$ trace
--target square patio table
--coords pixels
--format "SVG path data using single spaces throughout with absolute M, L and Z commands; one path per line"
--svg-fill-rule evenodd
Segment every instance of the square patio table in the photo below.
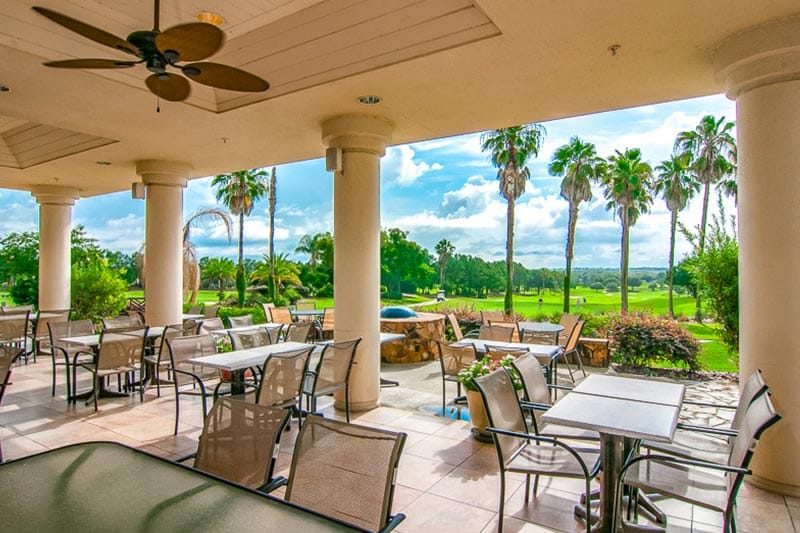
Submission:
M 236 333 L 241 332 L 255 331 L 261 328 L 272 328 L 280 326 L 283 326 L 283 324 L 275 323 L 263 323 L 259 324 L 256 324 L 244 326 L 238 326 L 219 330 L 215 330 L 210 333 L 217 335 L 220 334 L 226 334 L 232 332 Z
M 100 343 L 101 334 L 93 334 L 91 335 L 74 336 L 68 337 L 64 337 L 60 340 L 67 343 L 79 345 L 87 347 L 97 347 Z M 153 326 L 148 329 L 146 336 L 149 339 L 160 337 L 162 335 L 165 328 L 162 326 Z
M 270 345 L 192 358 L 186 361 L 191 364 L 224 370 L 231 372 L 231 395 L 244 394 L 244 374 L 247 369 L 263 364 L 268 356 L 292 351 L 314 345 L 304 343 L 288 341 Z
M 600 435 L 600 453 L 603 479 L 600 502 L 600 519 L 597 525 L 599 531 L 615 531 L 614 507 L 619 495 L 617 490 L 620 471 L 623 465 L 626 442 L 630 443 L 635 439 L 646 439 L 661 442 L 671 442 L 676 427 L 685 389 L 684 385 L 658 382 L 650 382 L 612 376 L 591 376 L 603 379 L 590 381 L 584 389 L 598 391 L 607 395 L 598 395 L 582 392 L 568 394 L 542 415 L 542 422 L 598 431 Z M 649 385 L 649 401 L 640 401 L 645 385 Z M 615 389 L 625 398 L 609 397 Z
M 516 342 L 511 342 L 497 341 L 482 339 L 465 338 L 452 344 L 452 346 L 464 347 L 463 346 L 473 345 L 478 353 L 486 353 L 486 345 L 513 350 L 527 350 L 537 356 L 546 356 L 552 359 L 560 353 L 560 346 L 554 345 L 532 344 Z
M 685 387 L 679 384 L 661 381 L 622 377 L 598 374 L 592 374 L 572 389 L 573 393 L 585 394 L 650 403 L 656 403 L 680 407 L 684 400 Z
M 14 497 L 0 498 L 0 512 L 3 528 L 8 531 L 60 532 L 65 531 L 157 531 L 216 530 L 243 533 L 261 531 L 312 533 L 326 531 L 363 531 L 306 509 L 193 469 L 120 444 L 108 442 L 92 442 L 68 446 L 0 464 L 0 493 Z

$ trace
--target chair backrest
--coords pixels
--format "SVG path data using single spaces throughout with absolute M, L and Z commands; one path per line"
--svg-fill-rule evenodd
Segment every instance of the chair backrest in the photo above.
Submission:
M 760 370 L 756 370 L 743 382 L 738 405 L 731 423 L 731 428 L 738 430 L 746 413 L 749 406 L 755 399 L 768 390 L 768 387 L 764 380 Z
M 285 336 L 287 341 L 300 342 L 304 343 L 309 341 L 311 338 L 313 333 L 313 329 L 315 325 L 314 321 L 299 321 L 288 326 Z
M 236 327 L 249 326 L 253 325 L 253 316 L 249 314 L 248 315 L 238 316 L 232 316 L 228 317 L 229 322 L 231 328 Z
M 349 424 L 317 416 L 308 416 L 296 440 L 286 494 L 286 500 L 369 530 L 376 531 L 387 525 L 390 515 L 398 464 L 406 438 L 406 433 L 397 433 L 375 428 Z
M 506 317 L 502 311 L 480 311 L 481 321 L 482 324 L 487 325 L 491 322 L 506 322 Z
M 110 330 L 105 330 L 101 333 L 99 350 L 97 360 L 97 370 L 111 370 L 121 368 L 132 368 L 140 362 L 143 354 L 148 326 L 142 327 L 122 328 Z
M 268 332 L 264 328 L 253 329 L 253 330 L 237 332 L 230 331 L 228 333 L 230 337 L 233 350 L 240 350 L 264 346 L 272 344 L 272 340 Z
M 215 317 L 210 318 L 206 318 L 200 323 L 199 333 L 207 334 L 216 331 L 220 331 L 225 329 L 224 323 L 223 323 L 221 318 Z
M 157 354 L 159 361 L 167 360 L 168 356 L 166 345 L 166 340 L 184 336 L 193 335 L 196 333 L 197 325 L 195 321 L 186 321 L 181 324 L 168 325 L 164 329 L 159 339 L 159 345 Z
M 446 315 L 446 316 L 449 323 L 453 331 L 456 341 L 462 340 L 464 336 L 461 328 L 454 313 L 450 313 Z
M 334 331 L 335 325 L 335 311 L 333 307 L 328 307 L 323 310 L 322 325 L 322 331 Z
M 507 356 L 511 356 L 515 359 L 530 352 L 527 348 L 509 348 L 498 346 L 493 346 L 485 343 L 486 353 L 492 360 L 497 361 L 501 360 Z
M 728 461 L 728 465 L 743 468 L 748 468 L 758 441 L 765 430 L 779 421 L 781 417 L 775 412 L 768 393 L 759 396 L 749 405 L 741 423 L 737 436 L 732 439 Z M 728 475 L 728 487 L 729 505 L 735 497 L 744 476 L 740 475 Z
M 197 366 L 187 362 L 188 359 L 209 355 L 217 354 L 217 347 L 214 337 L 210 334 L 200 334 L 167 339 L 167 343 L 170 359 L 170 363 L 172 368 L 182 371 L 209 377 L 218 374 L 215 370 L 207 367 Z M 174 375 L 175 382 L 180 385 L 192 382 L 192 378 L 177 371 Z
M 564 351 L 568 353 L 576 350 L 581 334 L 583 328 L 585 324 L 585 320 L 578 320 L 578 321 L 568 337 L 564 346 Z
M 271 322 L 275 323 L 286 324 L 292 324 L 293 322 L 291 311 L 286 307 L 275 307 L 270 310 L 271 316 Z
M 275 307 L 274 303 L 270 302 L 268 303 L 262 303 L 261 305 L 264 312 L 266 321 L 269 322 L 274 322 L 272 315 L 272 311 Z
M 549 405 L 551 404 L 551 399 L 546 378 L 542 370 L 541 364 L 534 354 L 529 353 L 516 358 L 512 363 L 513 368 L 516 370 L 521 379 L 523 387 L 524 398 L 531 402 Z
M 489 374 L 478 378 L 475 381 L 483 399 L 489 421 L 491 427 L 504 430 L 522 433 L 527 433 L 528 429 L 511 377 L 505 369 L 501 368 Z M 502 467 L 522 448 L 526 445 L 526 439 L 498 434 L 493 434 L 498 454 Z
M 272 355 L 266 358 L 263 367 L 263 372 L 258 391 L 256 403 L 269 406 L 287 407 L 295 403 L 301 394 L 304 380 L 307 371 L 309 358 L 314 346 Z
M 89 335 L 93 335 L 95 331 L 92 321 L 87 319 L 85 320 L 78 320 L 59 322 L 48 322 L 47 326 L 49 333 L 51 346 L 61 348 L 64 352 L 69 353 L 77 351 L 80 347 L 78 345 L 62 342 L 61 339 L 68 337 Z
M 0 343 L 7 343 L 16 342 L 18 345 L 21 341 L 23 345 L 28 333 L 29 319 L 29 311 L 25 311 L 21 313 L 13 313 L 12 317 L 5 316 L 4 320 L 0 320 Z
M 306 392 L 312 392 L 317 390 L 346 384 L 348 382 L 350 373 L 357 348 L 362 338 L 351 340 L 345 340 L 333 342 L 325 345 L 316 366 L 310 390 L 306 386 Z
M 69 320 L 70 309 L 66 309 L 64 310 L 56 310 L 46 311 L 40 310 L 36 316 L 35 334 L 37 340 L 49 339 L 48 323 L 53 322 L 64 322 Z M 58 315 L 56 316 L 42 317 L 43 312 L 49 315 Z
M 263 328 L 267 333 L 270 339 L 270 344 L 274 344 L 280 342 L 281 337 L 281 333 L 285 327 L 282 325 L 274 325 L 272 326 L 264 326 Z
M 207 319 L 210 318 L 216 318 L 220 308 L 220 304 L 211 304 L 213 305 L 208 305 L 204 307 L 203 312 L 203 317 Z
M 573 331 L 578 322 L 580 318 L 579 316 L 567 313 L 563 313 L 560 318 L 559 323 L 564 329 L 560 332 L 559 336 L 559 340 L 560 344 L 565 345 Z
M 128 315 L 109 318 L 105 318 L 101 319 L 103 330 L 114 330 L 122 328 L 135 328 L 141 326 L 142 322 L 138 313 L 133 315 Z
M 472 344 L 468 344 L 464 346 L 451 346 L 445 342 L 437 341 L 440 356 L 439 358 L 442 374 L 444 376 L 457 377 L 459 371 L 467 367 L 477 359 L 476 347 Z
M 194 467 L 198 469 L 251 488 L 258 488 L 271 480 L 275 462 L 278 455 L 280 437 L 288 420 L 289 410 L 272 408 L 239 400 L 224 397 L 217 400 L 206 418 L 198 446 Z
M 295 310 L 316 310 L 316 304 L 314 300 L 297 300 L 295 304 Z
M 188 309 L 187 314 L 192 314 L 197 315 L 202 314 L 203 310 L 203 305 L 201 304 L 199 305 L 193 305 Z
M 522 343 L 530 344 L 551 345 L 555 345 L 555 334 L 552 333 L 523 329 L 520 332 L 520 338 Z
M 496 324 L 486 323 L 481 325 L 479 332 L 479 338 L 485 340 L 489 340 L 507 342 L 511 342 L 514 331 L 513 327 Z
M 25 351 L 11 344 L 0 344 L 0 403 L 1 403 L 11 375 L 12 367 L 15 362 Z
M 21 306 L 5 306 L 1 308 L 3 314 L 23 314 L 34 311 L 34 305 L 23 305 Z

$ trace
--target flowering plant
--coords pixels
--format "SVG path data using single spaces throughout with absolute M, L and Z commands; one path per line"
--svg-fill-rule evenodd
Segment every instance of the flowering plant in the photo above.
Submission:
M 217 349 L 217 353 L 224 353 L 233 351 L 232 344 L 230 340 L 226 335 L 226 337 L 216 336 L 215 339 Z
M 508 370 L 516 390 L 520 390 L 522 387 L 521 379 L 512 365 L 515 357 L 507 355 L 501 359 L 493 359 L 487 355 L 482 358 L 477 360 L 459 372 L 458 377 L 459 382 L 468 390 L 473 391 L 478 391 L 475 379 L 489 374 L 502 367 Z

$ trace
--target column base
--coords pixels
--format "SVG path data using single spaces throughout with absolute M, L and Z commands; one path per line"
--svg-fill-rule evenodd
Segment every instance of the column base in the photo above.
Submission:
M 362 412 L 371 410 L 380 407 L 380 398 L 375 400 L 364 401 L 358 402 L 350 401 L 350 412 Z M 340 400 L 336 399 L 334 403 L 335 408 L 344 412 L 345 408 L 344 399 Z
M 779 494 L 785 496 L 800 497 L 800 486 L 786 484 L 766 479 L 756 475 L 745 476 L 745 482 L 755 487 L 763 489 L 773 493 Z

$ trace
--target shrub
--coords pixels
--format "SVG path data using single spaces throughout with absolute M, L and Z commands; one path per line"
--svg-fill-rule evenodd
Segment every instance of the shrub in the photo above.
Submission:
M 596 281 L 591 284 L 590 287 L 592 290 L 599 291 L 603 290 L 604 286 L 602 282 Z
M 16 305 L 36 305 L 38 302 L 38 277 L 23 274 L 17 276 L 9 290 L 9 295 Z
M 71 289 L 72 295 L 72 319 L 89 319 L 96 323 L 105 317 L 117 316 L 127 304 L 125 293 L 128 286 L 122 271 L 109 268 L 105 260 L 98 260 L 85 265 L 73 265 Z
M 618 281 L 614 280 L 608 280 L 605 285 L 605 289 L 609 292 L 618 292 L 620 289 L 620 284 Z
M 608 326 L 608 336 L 613 360 L 628 366 L 645 367 L 657 363 L 667 363 L 674 366 L 685 367 L 692 371 L 699 370 L 699 362 L 697 358 L 700 348 L 699 342 L 676 321 L 653 316 L 645 313 L 633 313 L 611 316 Z

